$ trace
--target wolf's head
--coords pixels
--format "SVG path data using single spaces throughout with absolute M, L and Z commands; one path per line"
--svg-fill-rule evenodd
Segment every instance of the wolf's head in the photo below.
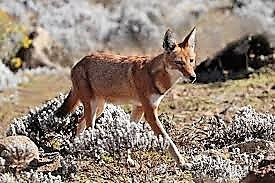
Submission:
M 181 72 L 182 76 L 189 78 L 193 83 L 196 79 L 196 75 L 194 71 L 196 54 L 195 53 L 195 44 L 196 28 L 194 27 L 191 31 L 184 39 L 181 43 L 177 43 L 174 35 L 170 29 L 167 30 L 164 36 L 163 45 L 163 47 L 165 51 L 165 63 L 167 68 L 171 70 L 176 70 Z

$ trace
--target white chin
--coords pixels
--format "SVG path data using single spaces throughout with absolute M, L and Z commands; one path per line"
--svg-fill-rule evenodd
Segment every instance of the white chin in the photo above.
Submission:
M 188 83 L 190 83 L 190 79 L 184 76 L 181 77 L 181 82 Z

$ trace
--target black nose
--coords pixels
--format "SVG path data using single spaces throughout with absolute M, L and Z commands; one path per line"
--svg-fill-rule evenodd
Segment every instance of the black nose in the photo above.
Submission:
M 189 78 L 192 83 L 194 83 L 196 79 L 196 77 L 192 76 L 189 77 Z

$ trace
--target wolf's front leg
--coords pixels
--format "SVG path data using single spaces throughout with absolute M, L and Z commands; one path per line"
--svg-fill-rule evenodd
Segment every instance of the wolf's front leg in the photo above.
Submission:
M 144 113 L 143 110 L 142 106 L 133 106 L 133 111 L 132 109 L 130 121 L 140 122 L 141 118 L 142 118 Z
M 143 104 L 145 118 L 146 120 L 150 125 L 152 129 L 155 133 L 156 135 L 160 135 L 160 134 L 169 141 L 170 145 L 168 150 L 179 166 L 184 166 L 184 162 L 182 157 L 178 150 L 178 149 L 165 130 L 163 126 L 159 120 L 157 116 L 157 107 L 152 105 L 148 102 Z
M 86 128 L 86 121 L 84 115 L 79 119 L 79 120 L 77 124 L 77 126 L 75 130 L 76 136 L 79 136 Z

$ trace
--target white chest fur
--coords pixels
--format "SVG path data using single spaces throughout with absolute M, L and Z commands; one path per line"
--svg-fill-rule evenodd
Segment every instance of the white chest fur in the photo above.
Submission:
M 150 96 L 150 101 L 151 105 L 155 106 L 153 107 L 158 107 L 160 103 L 164 96 L 165 95 L 153 94 Z

